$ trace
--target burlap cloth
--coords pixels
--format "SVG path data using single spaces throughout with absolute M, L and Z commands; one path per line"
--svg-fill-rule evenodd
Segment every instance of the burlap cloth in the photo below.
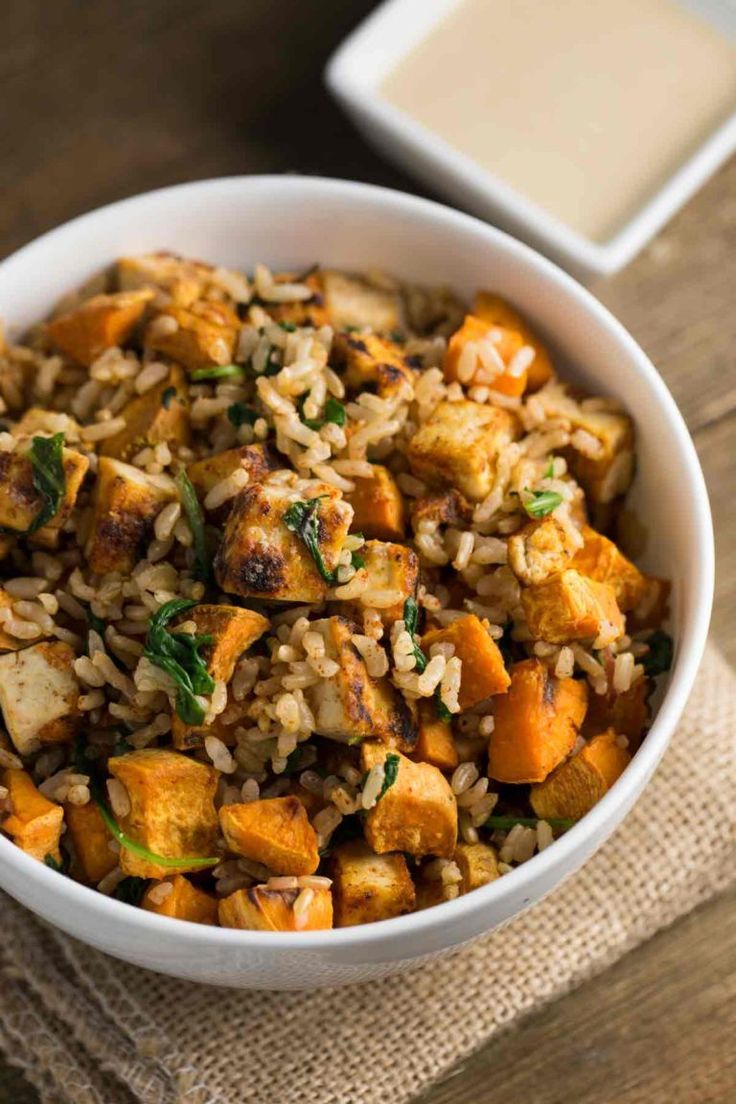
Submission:
M 9 899 L 2 897 L 0 1043 L 8 1059 L 24 1069 L 45 1102 L 83 1104 L 174 1104 L 237 1104 L 247 1101 L 283 1104 L 402 1104 L 505 1026 L 600 971 L 655 932 L 729 884 L 736 873 L 734 735 L 736 731 L 736 677 L 716 650 L 709 648 L 685 716 L 658 772 L 626 822 L 585 868 L 531 911 L 453 956 L 424 966 L 412 973 L 353 988 L 282 994 L 215 989 L 173 980 L 117 962 L 47 928 Z

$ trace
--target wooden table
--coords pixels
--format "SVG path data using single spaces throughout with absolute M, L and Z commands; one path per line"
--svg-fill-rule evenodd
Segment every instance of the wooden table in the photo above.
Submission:
M 0 256 L 63 220 L 97 205 L 161 185 L 207 176 L 272 171 L 319 173 L 419 190 L 370 152 L 331 103 L 321 85 L 321 71 L 331 49 L 373 5 L 367 0 L 222 0 L 204 5 L 200 0 L 10 0 L 5 6 L 0 58 L 5 130 L 0 170 Z M 699 910 L 633 953 L 607 973 L 491 1044 L 422 1098 L 422 1104 L 614 1104 L 725 1104 L 736 1100 L 736 895 L 734 891 Z M 736 481 L 736 166 L 734 162 L 720 173 L 632 266 L 596 290 L 653 358 L 667 380 L 694 434 L 710 487 L 718 545 L 718 585 L 713 630 L 723 649 L 736 661 L 735 485 Z M 37 1096 L 16 1073 L 0 1066 L 0 1104 L 29 1104 Z

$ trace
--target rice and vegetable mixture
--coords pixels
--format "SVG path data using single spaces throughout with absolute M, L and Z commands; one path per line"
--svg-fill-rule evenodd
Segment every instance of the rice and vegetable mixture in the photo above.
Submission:
M 249 275 L 163 254 L 124 258 L 17 345 L 4 344 L 0 361 L 0 709 L 0 827 L 24 852 L 105 894 L 168 916 L 237 928 L 293 931 L 372 922 L 455 898 L 512 870 L 581 818 L 612 786 L 646 733 L 654 677 L 669 667 L 673 645 L 663 630 L 669 584 L 642 573 L 615 544 L 634 467 L 634 434 L 630 417 L 608 399 L 580 395 L 557 376 L 544 344 L 508 302 L 481 290 L 470 308 L 445 290 L 403 285 L 379 274 L 355 276 L 316 267 L 302 274 L 274 274 L 261 264 Z

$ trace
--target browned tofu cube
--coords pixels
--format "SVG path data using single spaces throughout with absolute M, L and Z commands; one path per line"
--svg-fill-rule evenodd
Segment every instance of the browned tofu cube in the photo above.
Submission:
M 471 524 L 473 517 L 473 507 L 456 488 L 420 497 L 411 502 L 411 521 L 414 531 L 418 532 L 425 528 L 447 525 L 458 526 Z
M 319 857 L 316 834 L 309 821 L 306 810 L 297 797 L 291 795 L 282 797 L 255 801 L 245 804 L 231 804 L 222 806 L 219 813 L 221 827 L 229 850 L 263 865 L 279 875 L 306 875 L 315 873 L 319 864 Z
M 64 432 L 67 442 L 77 442 L 81 435 L 81 426 L 70 414 L 62 413 L 42 407 L 30 407 L 24 411 L 21 418 L 14 424 L 13 433 L 16 438 L 31 438 L 35 435 L 52 435 L 59 432 Z
M 422 911 L 426 909 L 442 903 L 449 899 L 446 893 L 446 888 L 443 882 L 440 880 L 421 878 L 416 882 L 416 911 Z
M 379 609 L 384 625 L 388 628 L 402 617 L 405 600 L 416 593 L 419 574 L 419 565 L 417 555 L 404 545 L 374 541 L 367 541 L 357 554 L 363 559 L 369 581 L 366 601 L 361 597 L 351 601 L 335 603 L 336 611 L 362 625 L 363 611 L 367 608 Z
M 611 540 L 586 525 L 582 531 L 584 546 L 577 551 L 570 565 L 582 575 L 613 587 L 619 608 L 624 612 L 631 610 L 638 606 L 646 595 L 648 584 L 647 578 L 638 569 L 616 546 Z
M 213 768 L 166 749 L 143 749 L 109 759 L 108 770 L 126 789 L 131 807 L 128 815 L 118 818 L 119 827 L 134 841 L 159 857 L 195 860 L 215 856 L 219 825 L 214 803 L 218 774 Z M 162 878 L 169 873 L 168 868 L 122 847 L 120 855 L 120 865 L 125 874 L 148 878 Z M 195 862 L 178 868 L 179 872 L 200 869 L 201 863 Z
M 601 411 L 584 411 L 574 422 L 575 427 L 584 430 L 599 441 L 599 454 L 593 457 L 571 451 L 571 465 L 574 476 L 580 483 L 591 501 L 596 504 L 608 504 L 628 490 L 634 474 L 634 433 L 631 419 L 624 413 Z
M 416 763 L 398 753 L 399 762 L 396 779 L 365 817 L 365 839 L 377 854 L 394 851 L 402 851 L 416 856 L 431 855 L 452 858 L 457 840 L 457 805 L 449 783 L 438 769 L 427 763 Z M 389 750 L 379 743 L 367 742 L 361 748 L 362 769 L 367 772 L 374 766 L 385 762 Z
M 354 478 L 355 489 L 346 495 L 347 501 L 352 505 L 354 512 L 352 526 L 353 530 L 362 533 L 368 539 L 391 541 L 403 541 L 405 537 L 406 523 L 406 512 L 402 495 L 394 478 L 387 468 L 375 463 L 372 478 Z
M 214 896 L 193 885 L 189 879 L 182 875 L 177 874 L 156 883 L 148 888 L 141 902 L 141 907 L 158 914 L 202 924 L 218 925 L 218 901 Z M 162 889 L 164 885 L 172 887 L 161 897 Z
M 187 473 L 203 506 L 208 495 L 215 485 L 241 468 L 248 472 L 250 482 L 254 483 L 263 481 L 280 466 L 280 462 L 267 444 L 250 444 L 223 451 L 209 457 L 195 461 L 187 465 Z M 225 520 L 231 508 L 231 499 L 221 506 L 206 512 L 215 520 Z
M 226 304 L 207 301 L 198 301 L 185 308 L 172 303 L 154 318 L 147 328 L 144 340 L 146 347 L 167 356 L 190 371 L 217 365 L 225 365 L 232 361 L 240 325 L 237 314 Z
M 435 700 L 421 699 L 418 704 L 419 721 L 418 726 L 418 738 L 414 749 L 410 755 L 413 760 L 419 762 L 427 762 L 443 771 L 452 771 L 458 766 L 459 760 L 458 753 L 453 736 L 451 724 L 438 716 Z
M 284 516 L 295 503 L 319 500 L 316 509 L 316 546 L 326 572 L 334 572 L 352 519 L 352 508 L 342 500 L 341 492 L 327 483 L 310 482 L 296 489 L 274 483 L 256 483 L 247 486 L 234 500 L 225 526 L 224 537 L 215 559 L 215 573 L 218 583 L 226 593 L 255 598 L 293 602 L 317 602 L 326 597 L 330 584 L 322 577 L 313 557 L 301 536 L 287 527 Z
M 413 911 L 415 903 L 415 889 L 404 856 L 400 854 L 376 855 L 364 841 L 357 839 L 338 845 L 332 852 L 329 869 L 333 882 L 334 921 L 336 927 L 346 927 L 391 918 Z
M 600 583 L 585 577 L 574 570 L 568 569 L 541 584 L 522 590 L 522 604 L 530 633 L 534 639 L 561 644 L 582 640 L 593 640 L 597 648 L 605 647 L 622 635 L 625 629 L 625 620 L 617 604 L 614 589 L 606 583 Z
M 460 843 L 457 847 L 454 858 L 462 874 L 461 893 L 465 894 L 500 877 L 497 852 L 492 846 L 482 843 Z
M 493 406 L 467 401 L 454 402 L 441 402 L 410 440 L 407 451 L 409 462 L 415 475 L 432 486 L 456 486 L 470 501 L 479 501 L 486 497 L 492 489 L 499 455 L 518 434 L 518 421 L 509 411 Z
M 128 403 L 120 413 L 127 425 L 120 432 L 102 441 L 99 449 L 100 455 L 128 460 L 145 447 L 164 443 L 175 446 L 188 444 L 189 438 L 189 420 L 187 391 L 184 374 L 178 366 L 173 366 L 165 379 Z
M 72 842 L 76 862 L 73 871 L 74 875 L 87 883 L 95 885 L 105 877 L 118 864 L 118 854 L 111 849 L 112 837 L 103 820 L 98 807 L 93 800 L 84 805 L 65 804 L 64 816 L 68 832 Z
M 319 328 L 330 323 L 330 318 L 326 305 L 324 291 L 324 273 L 318 269 L 308 273 L 305 277 L 302 273 L 286 272 L 279 273 L 274 276 L 274 283 L 300 283 L 311 289 L 313 295 L 308 299 L 281 302 L 268 302 L 267 307 L 268 313 L 275 321 L 301 327 Z
M 35 786 L 29 774 L 19 769 L 7 769 L 0 775 L 3 784 L 8 790 L 8 800 L 11 812 L 0 822 L 0 827 L 24 852 L 41 861 L 50 856 L 55 862 L 60 863 L 59 843 L 63 822 L 63 810 L 61 806 L 53 803 L 44 797 Z
M 167 252 L 159 252 L 140 256 L 120 258 L 117 264 L 117 276 L 120 290 L 129 291 L 147 288 L 162 292 L 177 305 L 186 307 L 201 298 L 213 271 L 211 266 L 199 262 L 188 260 Z
M 387 333 L 404 330 L 406 323 L 401 292 L 378 286 L 363 277 L 332 270 L 322 272 L 323 293 L 330 325 L 336 330 L 369 329 L 376 333 Z
M 16 651 L 27 646 L 28 641 L 19 639 L 11 636 L 0 629 L 0 652 Z M 0 588 L 0 609 L 10 609 L 14 601 L 6 591 Z
M 599 801 L 618 778 L 631 760 L 629 752 L 618 744 L 618 735 L 611 729 L 594 737 L 575 755 L 560 766 L 544 781 L 531 787 L 530 801 L 536 815 L 543 819 L 580 819 Z
M 350 623 L 341 617 L 333 617 L 313 623 L 309 628 L 322 633 L 325 640 L 325 656 L 338 664 L 339 671 L 304 691 L 315 717 L 317 733 L 347 743 L 357 743 L 366 738 L 381 739 L 388 745 L 410 750 L 416 742 L 416 731 L 411 713 L 404 699 L 386 678 L 374 678 L 369 675 L 365 663 L 352 642 L 353 629 Z
M 294 907 L 302 891 L 298 889 L 284 890 L 271 889 L 264 885 L 258 885 L 248 889 L 239 890 L 219 902 L 219 921 L 221 926 L 247 930 L 270 931 L 302 931 L 328 929 L 333 927 L 333 909 L 331 891 L 326 887 L 315 887 L 306 906 L 298 911 Z
M 569 566 L 578 566 L 570 562 L 576 551 L 572 543 L 567 529 L 551 515 L 542 520 L 529 522 L 508 538 L 508 562 L 515 575 L 524 585 L 531 586 L 544 582 L 549 576 L 557 573 Z
M 390 397 L 405 389 L 410 396 L 416 379 L 416 368 L 411 357 L 404 352 L 403 346 L 387 338 L 372 334 L 339 333 L 334 338 L 332 352 L 336 366 L 342 371 L 343 380 L 348 388 L 357 393 L 369 387 L 375 388 L 379 396 Z
M 27 532 L 39 514 L 44 504 L 44 499 L 34 485 L 34 466 L 28 453 L 33 439 L 21 438 L 14 452 L 0 452 L 0 525 L 5 529 L 16 531 L 19 535 Z M 31 536 L 31 542 L 45 548 L 57 547 L 61 528 L 70 516 L 89 465 L 88 459 L 77 451 L 65 448 L 61 451 L 64 474 L 64 488 L 59 508 L 54 516 Z
M 152 536 L 154 520 L 163 506 L 176 498 L 175 491 L 162 488 L 155 480 L 137 468 L 108 457 L 101 457 L 98 465 L 97 480 L 93 501 L 93 516 L 90 534 L 86 547 L 86 554 L 91 570 L 100 576 L 111 572 L 130 573 L 140 557 L 146 543 Z
M 69 742 L 77 730 L 80 720 L 78 705 L 79 685 L 74 671 L 75 653 L 69 645 L 60 641 L 40 643 L 0 656 L 0 703 L 7 731 L 20 755 L 32 754 L 44 745 Z
M 434 644 L 452 644 L 455 650 L 454 655 L 462 661 L 461 682 L 458 698 L 461 711 L 469 710 L 491 696 L 505 693 L 510 683 L 510 677 L 506 669 L 499 647 L 490 636 L 483 622 L 473 613 L 457 619 L 444 628 L 431 630 L 422 637 L 422 650 L 429 655 Z
M 95 295 L 68 312 L 50 321 L 47 326 L 48 335 L 54 346 L 67 355 L 85 366 L 89 366 L 106 350 L 114 346 L 122 346 L 129 340 L 154 294 L 150 289 Z

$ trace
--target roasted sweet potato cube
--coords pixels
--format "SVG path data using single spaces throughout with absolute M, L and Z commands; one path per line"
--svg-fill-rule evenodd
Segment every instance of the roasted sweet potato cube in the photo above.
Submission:
M 150 254 L 120 258 L 117 263 L 117 276 L 120 289 L 126 291 L 148 288 L 162 292 L 177 305 L 187 307 L 201 297 L 211 277 L 212 268 L 204 263 L 188 260 L 167 252 L 159 252 Z
M 465 843 L 459 843 L 455 851 L 454 860 L 460 869 L 462 880 L 460 888 L 462 894 L 469 892 L 498 878 L 500 874 L 498 867 L 498 856 L 494 847 L 481 842 L 473 844 Z
M 329 586 L 321 574 L 309 549 L 299 534 L 288 529 L 283 517 L 294 503 L 318 499 L 316 542 L 318 551 L 327 572 L 334 572 L 352 519 L 352 507 L 342 500 L 340 491 L 326 483 L 310 482 L 297 490 L 279 484 L 263 483 L 249 484 L 234 500 L 225 526 L 224 537 L 215 559 L 215 573 L 218 583 L 225 592 L 246 597 L 293 602 L 317 602 L 326 597 Z
M 0 656 L 0 703 L 6 727 L 15 747 L 21 755 L 30 755 L 44 745 L 69 742 L 77 730 L 81 716 L 78 708 L 79 686 L 74 670 L 75 653 L 69 645 L 61 641 L 40 643 Z
M 613 586 L 585 577 L 575 570 L 567 569 L 542 583 L 522 591 L 521 600 L 529 631 L 534 639 L 561 644 L 582 640 L 592 640 L 596 648 L 602 648 L 616 640 L 625 631 L 625 619 L 618 606 Z
M 176 874 L 149 887 L 143 897 L 141 906 L 148 911 L 175 918 L 201 924 L 218 925 L 218 901 L 214 896 L 193 885 L 189 879 L 182 875 Z M 165 884 L 172 887 L 160 900 L 161 888 Z
M 583 730 L 584 735 L 591 736 L 610 728 L 629 739 L 630 746 L 637 747 L 647 729 L 651 713 L 648 701 L 653 689 L 653 681 L 645 676 L 637 680 L 628 691 L 617 693 L 612 689 L 607 695 L 591 694 L 589 700 L 589 705 Z
M 118 864 L 118 855 L 111 848 L 112 837 L 103 820 L 98 807 L 93 800 L 84 805 L 74 805 L 68 802 L 64 808 L 64 816 L 68 832 L 72 842 L 76 861 L 74 873 L 86 882 L 95 885 L 111 871 Z
M 111 758 L 108 763 L 109 772 L 123 784 L 129 796 L 131 808 L 127 815 L 117 819 L 121 829 L 135 842 L 162 858 L 198 859 L 214 856 L 219 824 L 214 799 L 218 776 L 214 769 L 174 751 L 156 748 L 139 750 Z M 162 878 L 169 873 L 168 868 L 122 847 L 120 855 L 120 865 L 125 874 L 148 878 Z M 180 872 L 199 869 L 197 862 L 178 868 Z
M 262 884 L 248 889 L 239 890 L 219 902 L 219 920 L 221 926 L 248 930 L 271 931 L 299 931 L 329 929 L 333 926 L 333 909 L 331 891 L 326 887 L 317 887 L 312 890 L 312 897 L 305 909 L 295 913 L 294 906 L 302 891 L 298 889 L 288 890 L 273 890 Z
M 378 855 L 397 850 L 418 856 L 429 854 L 449 858 L 454 854 L 457 837 L 457 805 L 449 784 L 437 768 L 427 763 L 416 763 L 398 753 L 399 761 L 396 779 L 366 816 L 364 829 L 367 842 Z M 368 771 L 377 764 L 384 764 L 389 750 L 379 743 L 365 742 L 360 750 L 363 770 Z
M 50 321 L 47 325 L 48 336 L 55 347 L 70 357 L 88 367 L 106 350 L 114 346 L 123 346 L 132 335 L 154 293 L 150 290 L 141 290 L 95 295 L 68 312 Z
M 415 475 L 432 486 L 456 486 L 469 500 L 478 501 L 488 496 L 492 488 L 499 456 L 518 433 L 517 419 L 508 411 L 495 406 L 466 401 L 454 402 L 441 402 L 410 440 L 407 451 L 409 462 Z
M 541 520 L 529 522 L 508 538 L 508 559 L 509 565 L 520 582 L 527 586 L 537 585 L 569 566 L 577 567 L 577 563 L 570 563 L 576 551 L 567 529 L 552 515 Z
M 32 438 L 20 438 L 14 451 L 0 453 L 0 527 L 24 534 L 36 519 L 43 506 L 43 498 L 34 485 L 33 478 L 34 468 L 28 453 L 32 442 Z M 31 538 L 32 542 L 45 548 L 53 548 L 57 546 L 61 528 L 70 516 L 89 465 L 88 458 L 74 450 L 65 448 L 61 451 L 64 474 L 64 489 L 59 508 L 53 518 L 35 532 Z
M 499 393 L 515 397 L 521 396 L 526 389 L 528 365 L 536 354 L 530 345 L 527 349 L 520 333 L 515 329 L 490 323 L 474 315 L 467 315 L 462 325 L 449 339 L 443 365 L 445 379 L 449 382 L 461 382 L 467 385 L 484 385 Z
M 631 632 L 638 632 L 643 630 L 660 628 L 667 619 L 671 584 L 669 580 L 653 576 L 645 576 L 645 591 L 639 603 L 630 613 L 628 617 Z
M 416 377 L 416 370 L 411 358 L 404 351 L 402 346 L 388 338 L 373 334 L 339 333 L 334 338 L 332 352 L 336 366 L 341 370 L 346 387 L 358 393 L 368 387 L 374 387 L 381 397 L 390 397 L 405 389 L 410 396 Z
M 2 828 L 24 852 L 41 861 L 48 855 L 56 862 L 60 862 L 59 842 L 63 823 L 63 810 L 61 806 L 53 803 L 44 797 L 35 786 L 29 774 L 23 770 L 11 768 L 2 772 L 2 783 L 7 789 L 11 811 L 0 824 Z
M 411 508 L 411 523 L 415 532 L 420 532 L 424 528 L 432 529 L 438 525 L 466 526 L 472 522 L 473 508 L 467 500 L 455 487 L 444 491 L 422 496 L 412 501 Z
M 383 466 L 374 464 L 372 478 L 354 478 L 355 489 L 346 495 L 346 500 L 352 505 L 354 512 L 352 527 L 354 531 L 361 532 L 368 539 L 391 541 L 403 541 L 405 537 L 406 515 L 403 497 L 393 475 Z
M 415 890 L 404 856 L 400 854 L 376 855 L 364 841 L 357 839 L 338 845 L 332 852 L 329 869 L 332 882 L 335 927 L 346 927 L 391 918 L 414 910 Z
M 332 270 L 322 272 L 322 286 L 329 324 L 336 330 L 368 329 L 378 334 L 401 330 L 406 326 L 401 292 L 377 286 L 364 278 Z
M 619 737 L 612 728 L 593 738 L 581 751 L 560 766 L 544 781 L 531 787 L 530 801 L 536 815 L 541 818 L 560 818 L 577 820 L 589 812 L 619 777 L 631 759 L 629 752 L 618 744 Z
M 576 428 L 583 429 L 599 441 L 599 453 L 593 457 L 570 450 L 572 472 L 583 488 L 593 504 L 608 504 L 628 490 L 634 474 L 634 438 L 632 421 L 625 413 L 602 411 L 584 411 L 575 421 Z
M 240 468 L 248 472 L 250 482 L 254 483 L 264 481 L 271 472 L 279 468 L 279 461 L 267 444 L 250 444 L 226 450 L 209 457 L 195 461 L 187 465 L 187 473 L 203 506 L 207 496 L 214 486 Z M 207 512 L 215 520 L 225 520 L 233 503 L 229 500 L 221 506 Z
M 146 446 L 154 446 L 161 443 L 178 446 L 187 444 L 189 440 L 189 423 L 188 400 L 185 377 L 181 369 L 175 365 L 161 382 L 127 403 L 120 413 L 127 423 L 120 432 L 102 441 L 99 449 L 100 455 L 125 460 L 129 459 Z
M 570 754 L 574 746 L 585 715 L 588 696 L 586 683 L 579 680 L 555 678 L 541 661 L 535 658 L 515 663 L 511 670 L 511 684 L 507 694 L 495 699 L 495 722 L 489 745 L 488 773 L 491 778 L 510 783 L 541 782 Z
M 154 317 L 146 330 L 144 341 L 146 347 L 170 358 L 190 371 L 217 365 L 225 365 L 232 361 L 240 325 L 237 314 L 227 304 L 203 300 L 195 302 L 186 307 L 170 304 Z
M 584 576 L 612 586 L 619 607 L 624 613 L 638 606 L 645 596 L 648 584 L 647 579 L 639 570 L 617 547 L 611 540 L 586 525 L 582 531 L 584 546 L 577 551 L 569 566 Z
M 93 516 L 90 534 L 86 547 L 86 554 L 91 570 L 100 576 L 115 571 L 125 574 L 130 573 L 140 557 L 146 543 L 151 537 L 156 516 L 167 503 L 175 499 L 175 492 L 161 487 L 149 476 L 139 469 L 109 457 L 101 457 L 98 465 L 97 480 L 93 501 Z
M 438 716 L 435 701 L 420 700 L 418 707 L 419 716 L 417 741 L 410 757 L 417 762 L 426 762 L 443 771 L 453 771 L 459 762 L 458 752 L 453 737 L 451 724 Z
M 458 698 L 461 711 L 470 709 L 492 695 L 504 694 L 511 682 L 500 650 L 476 614 L 470 614 L 458 618 L 446 627 L 429 631 L 422 637 L 422 649 L 428 656 L 434 644 L 452 644 L 455 649 L 454 655 L 462 660 L 461 684 Z
M 208 671 L 216 681 L 230 682 L 236 662 L 245 651 L 260 638 L 269 627 L 269 620 L 258 612 L 231 605 L 215 605 L 203 603 L 196 606 L 182 615 L 184 620 L 195 621 L 197 634 L 213 636 L 212 643 L 203 647 L 200 652 L 207 665 Z
M 353 601 L 334 603 L 338 612 L 354 620 L 361 626 L 364 610 L 369 607 L 379 610 L 384 624 L 388 629 L 397 620 L 402 619 L 405 600 L 416 593 L 419 574 L 419 563 L 416 554 L 404 545 L 372 540 L 365 543 L 358 554 L 364 562 L 364 568 L 368 575 L 368 599 L 364 602 L 360 596 Z
M 496 326 L 516 331 L 521 335 L 523 342 L 534 350 L 535 356 L 527 371 L 527 391 L 536 391 L 551 379 L 554 373 L 547 349 L 535 332 L 513 306 L 500 296 L 492 292 L 478 291 L 473 304 L 473 315 Z
M 278 875 L 306 875 L 315 873 L 319 864 L 319 858 L 316 833 L 309 822 L 305 808 L 296 796 L 287 796 L 255 801 L 245 804 L 231 804 L 222 806 L 219 813 L 221 826 L 228 848 L 237 854 L 264 865 Z
M 377 679 L 369 676 L 365 663 L 352 641 L 353 630 L 351 624 L 341 617 L 332 617 L 321 621 L 313 622 L 310 628 L 323 633 L 326 657 L 335 661 L 339 667 L 337 673 L 308 688 L 305 693 L 316 720 L 316 731 L 320 734 L 345 743 L 357 743 L 366 738 L 376 738 L 405 750 L 412 748 L 416 741 L 416 729 L 410 711 L 403 698 L 386 678 Z

